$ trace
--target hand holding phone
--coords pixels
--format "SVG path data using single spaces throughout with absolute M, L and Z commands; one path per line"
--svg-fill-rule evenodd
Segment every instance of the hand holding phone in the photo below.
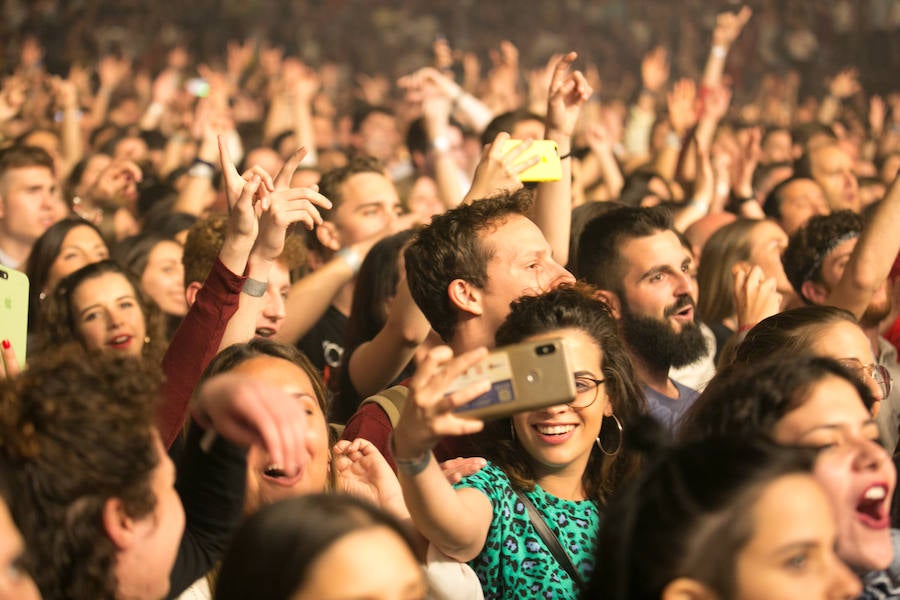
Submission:
M 518 174 L 519 180 L 523 182 L 533 182 L 556 181 L 561 180 L 562 172 L 558 148 L 556 142 L 549 140 L 532 140 L 528 146 L 523 148 L 521 154 L 515 158 L 514 164 L 526 163 L 530 161 L 535 163 Z M 525 142 L 525 140 L 510 139 L 505 142 L 502 150 L 503 154 L 507 154 Z
M 482 419 L 498 418 L 572 401 L 576 395 L 574 372 L 568 346 L 562 338 L 525 342 L 496 349 L 481 361 L 456 378 L 446 392 L 450 394 L 474 382 L 486 379 L 490 381 L 490 390 L 454 411 L 461 416 Z

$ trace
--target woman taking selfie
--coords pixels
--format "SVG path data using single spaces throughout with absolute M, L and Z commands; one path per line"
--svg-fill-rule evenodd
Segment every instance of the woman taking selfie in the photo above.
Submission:
M 571 402 L 519 414 L 492 424 L 486 467 L 452 488 L 430 452 L 441 436 L 475 433 L 483 427 L 483 422 L 455 416 L 452 410 L 485 392 L 488 384 L 476 383 L 445 397 L 450 382 L 485 355 L 484 351 L 473 351 L 454 358 L 449 348 L 439 347 L 430 352 L 410 381 L 410 395 L 394 433 L 393 450 L 406 502 L 417 528 L 442 552 L 459 561 L 468 561 L 479 577 L 486 598 L 534 597 L 538 592 L 558 598 L 575 598 L 591 573 L 600 505 L 636 469 L 636 460 L 622 450 L 622 432 L 637 418 L 643 402 L 630 363 L 616 333 L 616 325 L 604 303 L 593 299 L 589 290 L 565 288 L 534 297 L 520 299 L 496 334 L 497 345 L 564 337 L 571 351 L 577 395 Z M 526 499 L 534 506 L 536 512 L 530 519 Z

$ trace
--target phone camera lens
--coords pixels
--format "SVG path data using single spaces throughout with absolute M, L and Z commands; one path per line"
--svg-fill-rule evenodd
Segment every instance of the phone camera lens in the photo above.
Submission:
M 5 271 L 0 270 L 0 278 L 4 279 L 8 279 L 9 276 L 7 272 Z
M 555 346 L 551 344 L 545 344 L 547 345 L 538 346 L 536 349 L 536 354 L 539 356 L 544 356 L 555 353 Z

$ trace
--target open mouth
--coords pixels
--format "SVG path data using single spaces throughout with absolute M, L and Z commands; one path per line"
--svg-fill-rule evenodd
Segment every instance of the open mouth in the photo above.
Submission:
M 296 474 L 292 475 L 288 475 L 283 469 L 276 465 L 269 465 L 262 472 L 263 479 L 277 485 L 285 487 L 291 487 L 302 479 L 303 472 L 302 468 L 298 468 Z
M 886 509 L 888 489 L 886 485 L 882 484 L 874 484 L 865 490 L 858 500 L 856 510 L 859 520 L 871 528 L 882 529 L 889 527 L 890 523 L 889 516 Z
M 263 327 L 255 329 L 255 334 L 257 337 L 268 338 L 272 337 L 276 332 L 276 330 L 272 328 Z
M 132 341 L 133 337 L 129 335 L 120 335 L 110 338 L 107 342 L 107 346 L 108 346 L 114 349 L 124 349 L 128 347 Z

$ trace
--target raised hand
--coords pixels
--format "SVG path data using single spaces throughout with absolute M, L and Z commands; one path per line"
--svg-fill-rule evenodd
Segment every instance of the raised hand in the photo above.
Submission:
M 340 491 L 369 501 L 385 509 L 390 509 L 404 506 L 401 488 L 396 476 L 386 460 L 372 443 L 362 438 L 358 438 L 352 441 L 342 439 L 332 449 L 332 466 L 334 470 L 336 487 Z
M 658 46 L 646 54 L 642 59 L 641 68 L 642 85 L 645 90 L 655 94 L 661 91 L 669 79 L 670 72 L 666 48 Z
M 685 78 L 675 83 L 671 92 L 667 94 L 667 103 L 669 114 L 669 122 L 675 132 L 681 136 L 697 122 L 696 107 L 696 86 L 693 80 Z
M 454 411 L 490 389 L 490 382 L 486 380 L 473 383 L 450 394 L 446 393 L 454 379 L 473 366 L 487 355 L 487 349 L 479 348 L 454 358 L 452 348 L 439 346 L 429 351 L 409 382 L 409 394 L 398 423 L 393 433 L 394 450 L 398 459 L 418 457 L 430 451 L 442 437 L 472 434 L 483 429 L 483 422 L 457 416 Z
M 772 278 L 766 278 L 760 266 L 752 266 L 747 263 L 738 263 L 731 269 L 734 280 L 734 297 L 739 329 L 745 329 L 780 311 L 782 299 L 781 294 L 776 291 L 776 280 Z
M 571 71 L 571 66 L 577 57 L 577 53 L 570 52 L 557 60 L 554 66 L 548 92 L 548 103 L 546 123 L 548 135 L 556 133 L 566 136 L 572 136 L 582 106 L 589 99 L 594 92 L 581 71 Z
M 234 373 L 223 373 L 208 380 L 201 386 L 193 401 L 192 412 L 198 424 L 207 429 L 211 428 L 233 443 L 244 446 L 256 446 L 264 450 L 272 460 L 273 466 L 291 475 L 296 473 L 306 465 L 310 458 L 305 443 L 306 431 L 308 426 L 306 413 L 296 399 L 278 387 L 269 385 L 254 378 Z
M 740 34 L 752 15 L 752 11 L 748 6 L 744 6 L 736 13 L 728 12 L 724 12 L 717 15 L 715 27 L 713 33 L 713 46 L 721 46 L 729 49 Z
M 508 150 L 505 150 L 506 142 L 511 138 L 507 132 L 500 132 L 491 144 L 486 145 L 483 150 L 481 159 L 476 168 L 472 185 L 464 199 L 464 203 L 496 194 L 501 191 L 514 191 L 522 187 L 522 183 L 518 178 L 518 174 L 537 164 L 540 160 L 540 156 L 534 156 L 527 160 L 517 162 L 518 158 L 531 146 L 532 141 L 528 140 Z
M 322 223 L 322 218 L 317 208 L 331 209 L 332 203 L 318 192 L 317 186 L 306 188 L 290 188 L 290 182 L 296 169 L 306 154 L 306 149 L 300 148 L 285 162 L 274 180 L 274 190 L 263 195 L 261 205 L 262 211 L 259 218 L 259 231 L 255 248 L 263 259 L 275 260 L 283 250 L 285 237 L 289 227 L 295 223 L 300 222 L 309 230 Z
M 831 79 L 829 80 L 828 85 L 829 94 L 835 98 L 843 100 L 852 96 L 862 90 L 858 80 L 858 71 L 854 68 L 849 68 L 841 71 Z
M 131 66 L 128 60 L 123 58 L 118 58 L 112 55 L 105 55 L 100 60 L 97 67 L 97 73 L 100 83 L 100 88 L 106 90 L 115 90 L 131 70 Z

